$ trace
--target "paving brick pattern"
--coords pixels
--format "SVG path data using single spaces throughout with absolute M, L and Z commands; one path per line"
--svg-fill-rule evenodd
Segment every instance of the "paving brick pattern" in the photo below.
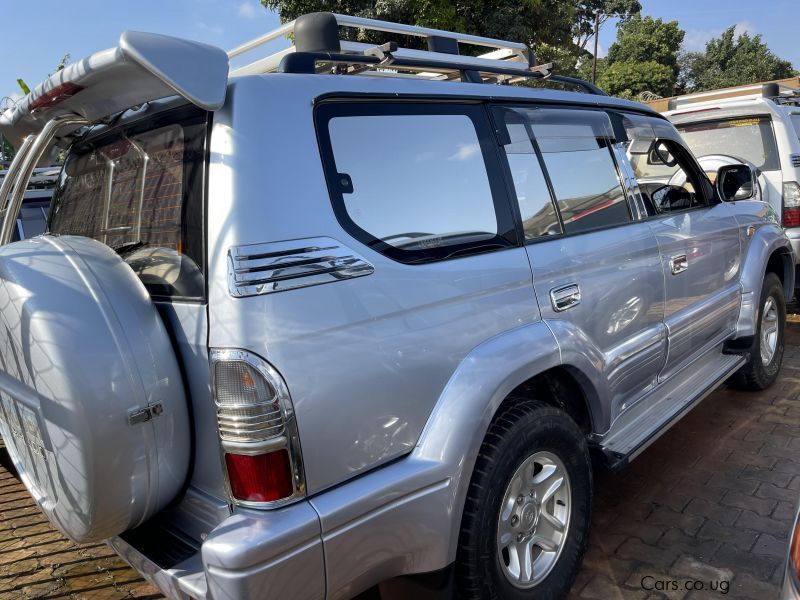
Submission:
M 105 544 L 76 544 L 66 539 L 51 526 L 14 475 L 5 449 L 0 448 L 0 600 L 27 598 L 136 599 L 162 598 L 158 591 L 147 583 Z
M 761 394 L 722 389 L 711 395 L 620 473 L 598 472 L 595 481 L 596 495 L 589 551 L 569 599 L 726 598 L 765 600 L 778 597 L 789 534 L 800 495 L 800 317 L 791 314 L 787 329 L 787 344 L 781 377 L 773 387 Z
M 588 553 L 569 600 L 685 599 L 726 598 L 761 600 L 777 598 L 789 531 L 800 494 L 800 318 L 787 326 L 787 349 L 781 379 L 773 388 L 758 394 L 721 389 L 710 396 L 621 473 L 597 472 L 595 508 Z M 53 530 L 7 467 L 0 464 L 0 598 L 159 598 L 158 593 L 102 544 L 76 545 Z M 727 585 L 726 595 L 718 587 Z

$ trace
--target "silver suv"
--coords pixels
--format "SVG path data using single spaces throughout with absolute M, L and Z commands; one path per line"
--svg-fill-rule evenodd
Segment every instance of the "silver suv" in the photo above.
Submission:
M 3 437 L 26 486 L 52 522 L 73 540 L 107 542 L 169 596 L 183 598 L 350 598 L 380 583 L 385 596 L 408 597 L 432 590 L 462 598 L 556 598 L 566 594 L 581 564 L 592 510 L 592 458 L 620 469 L 723 381 L 758 390 L 774 382 L 783 357 L 785 302 L 793 289 L 793 251 L 768 204 L 752 200 L 756 175 L 747 165 L 724 165 L 712 185 L 668 120 L 642 105 L 608 97 L 589 84 L 554 75 L 521 44 L 317 12 L 230 52 L 154 34 L 125 32 L 118 46 L 60 70 L 0 119 L 2 131 L 20 147 L 0 194 L 5 220 L 0 236 L 0 381 Z M 26 177 L 53 143 L 67 150 L 45 235 L 9 244 Z M 418 37 L 428 50 L 339 40 L 339 26 Z M 293 48 L 230 69 L 228 63 L 290 32 Z M 491 50 L 479 56 L 457 54 L 459 43 Z M 541 83 L 581 88 L 582 92 L 542 89 Z

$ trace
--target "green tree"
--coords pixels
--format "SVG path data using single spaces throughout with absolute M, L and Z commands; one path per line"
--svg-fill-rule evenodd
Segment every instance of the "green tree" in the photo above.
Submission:
M 665 22 L 661 19 L 636 16 L 620 23 L 617 30 L 617 40 L 610 46 L 607 58 L 598 62 L 597 84 L 610 94 L 630 98 L 637 98 L 639 94 L 646 91 L 661 95 L 670 95 L 674 92 L 679 72 L 678 53 L 685 34 L 676 21 Z M 581 71 L 584 76 L 588 66 L 584 64 Z
M 571 3 L 560 0 L 458 0 L 454 2 L 440 0 L 261 0 L 262 5 L 271 10 L 277 10 L 283 23 L 303 14 L 318 11 L 327 11 L 430 27 L 502 39 L 523 41 L 533 47 L 540 62 L 558 61 L 558 71 L 566 74 L 573 73 L 579 50 L 573 40 L 576 7 Z M 363 41 L 378 41 L 381 36 L 346 28 L 342 33 L 352 39 Z M 408 40 L 412 45 L 416 40 Z
M 617 18 L 624 22 L 639 14 L 642 8 L 639 0 L 580 0 L 577 4 L 573 29 L 573 36 L 579 48 L 585 49 L 588 43 L 594 37 L 596 24 L 601 28 L 610 18 Z
M 793 76 L 796 72 L 789 61 L 777 57 L 762 40 L 761 35 L 750 36 L 747 32 L 737 36 L 734 25 L 723 32 L 719 38 L 714 38 L 708 42 L 704 53 L 688 53 L 682 57 L 680 81 L 686 91 L 700 91 L 748 84 L 775 79 L 780 79 Z

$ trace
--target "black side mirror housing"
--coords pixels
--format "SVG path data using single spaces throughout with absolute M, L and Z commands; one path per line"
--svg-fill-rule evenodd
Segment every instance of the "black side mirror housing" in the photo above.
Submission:
M 727 202 L 753 199 L 758 196 L 758 175 L 755 169 L 749 165 L 741 164 L 735 164 L 731 165 L 724 165 L 718 169 L 715 185 L 721 199 Z

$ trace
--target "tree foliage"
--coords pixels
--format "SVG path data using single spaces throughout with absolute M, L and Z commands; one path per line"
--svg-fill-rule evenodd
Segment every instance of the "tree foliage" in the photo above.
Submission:
M 647 91 L 660 95 L 671 95 L 674 91 L 679 72 L 677 54 L 685 34 L 676 21 L 667 22 L 647 16 L 632 18 L 620 23 L 617 30 L 617 40 L 610 46 L 607 58 L 598 61 L 598 85 L 610 94 L 630 98 L 637 98 L 641 92 Z M 588 74 L 589 65 L 583 64 L 582 71 L 584 75 Z
M 453 2 L 442 0 L 260 0 L 266 8 L 278 11 L 282 21 L 286 22 L 306 13 L 318 11 L 327 11 L 455 31 L 501 39 L 524 41 L 533 47 L 541 62 L 558 61 L 560 72 L 573 72 L 578 50 L 572 39 L 576 10 L 574 4 L 557 0 L 457 0 Z M 361 31 L 343 30 L 343 34 L 360 41 L 378 41 L 370 33 Z
M 594 34 L 595 18 L 598 13 L 601 25 L 612 18 L 618 19 L 616 41 L 610 46 L 607 58 L 598 60 L 598 85 L 611 94 L 634 98 L 646 91 L 665 96 L 686 92 L 787 77 L 793 74 L 792 65 L 774 55 L 763 42 L 760 35 L 735 35 L 734 26 L 708 43 L 705 52 L 680 52 L 685 33 L 676 22 L 641 15 L 641 0 L 578 0 L 574 3 L 554 0 L 260 0 L 266 8 L 277 11 L 284 22 L 310 12 L 327 11 L 456 31 L 495 38 L 523 41 L 533 47 L 540 63 L 553 62 L 557 73 L 591 78 L 591 54 L 585 49 Z M 347 28 L 341 32 L 351 39 L 372 42 L 387 41 L 378 34 Z M 410 38 L 402 44 L 421 48 L 422 39 Z
M 700 91 L 742 85 L 775 79 L 791 77 L 795 72 L 791 63 L 776 56 L 762 40 L 761 35 L 751 36 L 746 32 L 736 36 L 735 26 L 731 26 L 723 32 L 719 38 L 714 38 L 707 43 L 704 53 L 687 53 L 681 56 L 680 84 L 685 91 Z
M 597 23 L 601 28 L 610 18 L 619 18 L 622 23 L 639 14 L 642 8 L 639 0 L 580 0 L 577 4 L 573 29 L 573 36 L 579 48 L 585 49 L 589 41 L 593 38 L 595 31 L 595 20 L 597 15 Z

